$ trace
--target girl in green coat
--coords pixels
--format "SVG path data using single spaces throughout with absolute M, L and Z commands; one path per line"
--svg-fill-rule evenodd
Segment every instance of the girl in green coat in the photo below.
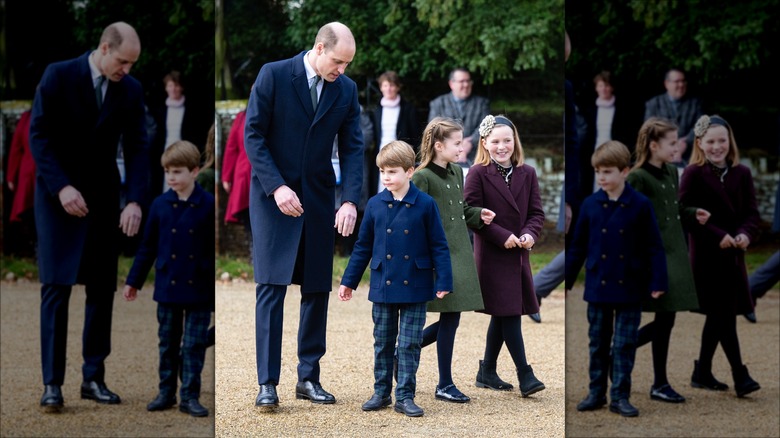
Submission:
M 429 302 L 427 311 L 440 313 L 440 320 L 424 329 L 422 347 L 437 342 L 439 380 L 435 394 L 436 399 L 458 403 L 469 402 L 469 398 L 457 389 L 452 378 L 451 367 L 455 336 L 462 311 L 480 310 L 484 308 L 472 247 L 467 227 L 477 228 L 490 223 L 496 214 L 490 210 L 469 206 L 465 202 L 463 196 L 463 170 L 456 162 L 462 152 L 463 127 L 450 118 L 437 117 L 431 120 L 424 131 L 420 152 L 420 165 L 411 178 L 416 187 L 430 195 L 436 201 L 441 217 L 450 252 L 453 274 L 454 290 L 443 299 Z
M 648 299 L 643 302 L 643 311 L 655 312 L 655 320 L 640 328 L 637 348 L 652 341 L 654 380 L 650 393 L 651 399 L 672 403 L 684 402 L 685 398 L 672 389 L 667 378 L 666 368 L 670 338 L 677 311 L 693 310 L 698 308 L 697 296 L 680 216 L 680 208 L 678 202 L 678 170 L 671 163 L 678 159 L 677 125 L 665 119 L 653 117 L 647 120 L 640 129 L 636 147 L 636 162 L 628 177 L 628 181 L 635 190 L 647 196 L 652 202 L 658 222 L 666 256 L 669 280 L 669 291 L 658 299 Z M 705 223 L 710 214 L 700 208 L 695 214 L 700 223 Z

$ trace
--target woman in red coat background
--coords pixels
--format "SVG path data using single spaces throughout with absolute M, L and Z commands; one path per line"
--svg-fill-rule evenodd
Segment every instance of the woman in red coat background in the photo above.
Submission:
M 13 196 L 9 219 L 9 228 L 13 227 L 15 231 L 8 233 L 8 236 L 17 236 L 14 240 L 17 244 L 17 249 L 10 251 L 22 255 L 34 255 L 35 229 L 33 218 L 34 189 L 35 185 L 35 163 L 29 149 L 29 134 L 31 110 L 26 110 L 21 116 L 13 136 L 9 153 L 6 179 L 7 185 Z
M 245 226 L 248 241 L 247 245 L 251 255 L 251 225 L 249 219 L 249 191 L 251 175 L 251 166 L 244 147 L 244 130 L 246 114 L 246 110 L 242 110 L 237 115 L 231 127 L 222 161 L 221 179 L 223 188 L 229 194 L 228 198 L 224 220 L 226 224 L 231 223 L 241 223 Z

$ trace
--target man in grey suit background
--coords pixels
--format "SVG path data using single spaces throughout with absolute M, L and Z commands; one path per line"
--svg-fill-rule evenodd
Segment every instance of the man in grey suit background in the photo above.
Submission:
M 490 101 L 484 97 L 472 95 L 473 82 L 470 72 L 465 68 L 460 67 L 453 70 L 449 76 L 450 93 L 439 96 L 430 102 L 429 109 L 428 122 L 439 116 L 452 118 L 459 121 L 463 125 L 464 131 L 464 137 L 462 142 L 463 152 L 460 156 L 460 163 L 469 165 L 473 162 L 477 149 L 474 144 L 479 138 L 478 131 L 479 125 L 483 118 L 490 113 Z
M 646 101 L 644 120 L 654 117 L 662 117 L 675 123 L 678 127 L 678 143 L 680 152 L 676 160 L 679 166 L 684 166 L 691 154 L 694 136 L 693 129 L 696 122 L 703 113 L 700 99 L 687 95 L 687 82 L 685 74 L 682 70 L 673 67 L 665 74 L 664 85 L 667 92 L 656 96 Z

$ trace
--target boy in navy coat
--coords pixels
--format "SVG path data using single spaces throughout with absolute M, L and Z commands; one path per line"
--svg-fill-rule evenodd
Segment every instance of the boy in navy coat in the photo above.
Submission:
M 157 318 L 159 323 L 159 395 L 146 407 L 150 411 L 164 410 L 176 404 L 177 378 L 181 360 L 181 395 L 180 411 L 197 417 L 208 416 L 208 410 L 199 403 L 201 380 L 200 375 L 204 365 L 211 313 L 214 309 L 214 237 L 215 199 L 195 182 L 199 169 L 200 153 L 196 146 L 186 141 L 178 141 L 167 148 L 161 158 L 167 183 L 171 188 L 153 201 L 145 228 L 144 236 L 127 279 L 123 293 L 126 300 L 133 301 L 154 263 L 155 267 L 154 300 L 158 302 Z
M 397 340 L 398 370 L 395 411 L 414 417 L 423 416 L 423 410 L 414 403 L 416 384 L 416 373 L 419 363 L 423 330 L 426 314 L 427 302 L 437 297 L 442 299 L 453 287 L 451 261 L 446 238 L 436 203 L 429 195 L 418 190 L 410 180 L 414 171 L 415 155 L 411 146 L 401 141 L 394 141 L 383 147 L 377 156 L 376 163 L 380 170 L 380 178 L 386 189 L 369 199 L 354 248 L 339 289 L 339 298 L 343 301 L 349 300 L 370 260 L 371 270 L 369 300 L 373 302 L 374 342 L 374 395 L 361 407 L 365 411 L 376 410 L 391 405 L 394 348 Z
M 651 201 L 639 192 L 634 191 L 626 181 L 630 164 L 630 153 L 625 145 L 616 141 L 609 141 L 598 147 L 591 158 L 600 189 L 583 201 L 571 244 L 566 253 L 566 291 L 570 290 L 584 262 L 586 266 L 584 299 L 588 302 L 590 369 L 589 395 L 576 406 L 578 411 L 595 410 L 606 404 L 607 376 L 611 374 L 610 411 L 629 417 L 638 416 L 638 410 L 629 403 L 631 378 L 641 317 L 641 302 L 648 293 L 656 299 L 668 289 L 666 262 L 659 230 Z

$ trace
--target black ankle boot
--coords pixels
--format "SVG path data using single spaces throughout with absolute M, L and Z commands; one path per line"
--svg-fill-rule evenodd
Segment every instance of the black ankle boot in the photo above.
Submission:
M 691 377 L 691 386 L 695 388 L 703 388 L 712 390 L 723 391 L 728 389 L 728 385 L 715 379 L 711 371 L 711 365 L 702 365 L 698 360 L 694 360 L 694 370 Z
M 731 371 L 734 379 L 735 390 L 738 397 L 742 397 L 761 388 L 760 385 L 756 381 L 751 378 L 745 365 L 741 365 L 741 366 Z
M 475 385 L 480 388 L 488 388 L 496 390 L 509 390 L 513 389 L 513 385 L 504 381 L 497 375 L 495 362 L 489 363 L 479 360 L 479 370 L 476 379 Z
M 523 366 L 517 370 L 518 378 L 522 397 L 527 397 L 530 395 L 545 389 L 545 385 L 536 378 L 530 365 Z

